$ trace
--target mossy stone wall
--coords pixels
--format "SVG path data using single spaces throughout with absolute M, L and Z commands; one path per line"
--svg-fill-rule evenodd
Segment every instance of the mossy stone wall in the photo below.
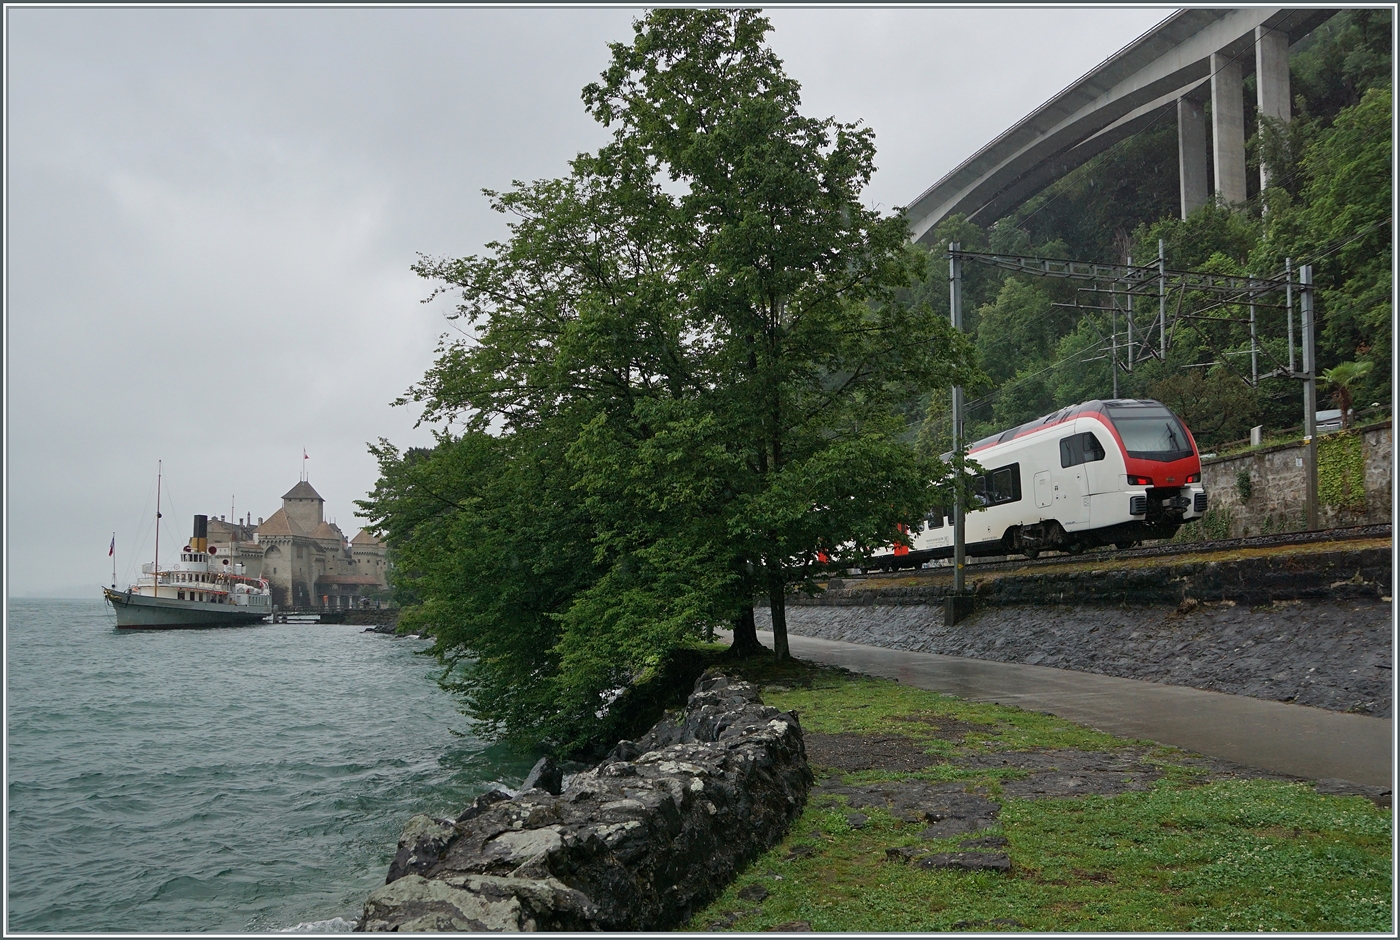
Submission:
M 1203 479 L 1210 501 L 1209 534 L 1202 525 L 1183 530 L 1188 539 L 1198 531 L 1201 537 L 1238 537 L 1305 530 L 1306 506 L 1305 447 L 1299 443 L 1260 448 L 1248 453 L 1203 460 Z M 1319 521 L 1322 528 L 1392 522 L 1393 422 L 1387 421 L 1360 428 L 1318 436 Z

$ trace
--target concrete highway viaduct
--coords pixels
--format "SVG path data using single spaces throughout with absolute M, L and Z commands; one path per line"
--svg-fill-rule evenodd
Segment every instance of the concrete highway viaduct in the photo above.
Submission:
M 1291 116 L 1288 48 L 1338 11 L 1334 9 L 1250 7 L 1180 10 L 1176 12 L 996 138 L 920 195 L 906 210 L 914 240 L 932 240 L 935 225 L 951 215 L 962 214 L 984 226 L 1004 216 L 1056 180 L 1132 134 L 1175 113 L 1178 129 L 1181 213 L 1183 217 L 1212 198 L 1211 188 L 1226 204 L 1246 201 L 1245 114 L 1244 78 L 1257 72 L 1257 114 L 1287 122 Z M 1210 127 L 1203 105 L 1211 101 Z M 1263 166 L 1261 184 L 1267 184 L 1267 168 Z

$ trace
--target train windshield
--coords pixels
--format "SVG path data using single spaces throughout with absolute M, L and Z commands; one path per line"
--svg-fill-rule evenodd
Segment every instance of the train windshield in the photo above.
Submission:
M 1164 406 L 1154 403 L 1133 405 L 1109 405 L 1106 410 L 1123 443 L 1128 455 L 1133 458 L 1167 462 L 1193 456 L 1191 442 L 1179 420 Z

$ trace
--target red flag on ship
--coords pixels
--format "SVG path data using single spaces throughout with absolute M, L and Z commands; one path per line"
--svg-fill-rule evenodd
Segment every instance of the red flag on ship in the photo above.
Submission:
M 109 547 L 109 557 L 114 556 L 115 539 L 113 535 L 111 543 Z

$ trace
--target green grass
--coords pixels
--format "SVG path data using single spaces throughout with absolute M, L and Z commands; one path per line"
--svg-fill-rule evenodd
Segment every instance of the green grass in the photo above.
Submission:
M 713 904 L 693 917 L 689 930 L 712 930 L 714 921 L 728 921 L 727 931 L 756 932 L 799 920 L 829 932 L 942 931 L 1389 931 L 1391 924 L 1391 813 L 1359 797 L 1323 796 L 1304 784 L 1257 780 L 1232 780 L 1200 784 L 1198 771 L 1173 763 L 1183 752 L 1159 747 L 1149 758 L 1166 772 L 1152 790 L 1109 797 L 1002 801 L 1001 827 L 976 834 L 1006 836 L 1012 872 L 925 871 L 887 859 L 886 849 L 915 845 L 931 851 L 956 851 L 961 838 L 921 842 L 922 823 L 906 823 L 878 809 L 861 809 L 870 822 L 858 831 L 848 826 L 843 798 L 815 793 L 785 841 L 755 861 Z M 797 664 L 786 669 L 746 663 L 740 669 L 765 686 L 765 702 L 797 711 L 806 732 L 902 734 L 931 753 L 950 757 L 972 750 L 1055 748 L 1106 750 L 1136 744 L 1040 714 L 992 705 L 975 704 L 878 680 Z M 995 796 L 1005 771 L 972 771 L 943 763 L 915 773 L 866 772 L 844 775 L 847 784 L 906 779 L 964 780 Z M 934 738 L 923 718 L 940 717 L 985 725 L 991 730 L 971 732 L 964 747 Z M 743 900 L 738 892 L 757 884 L 769 891 L 763 901 Z M 794 845 L 813 845 L 813 854 L 788 860 Z

